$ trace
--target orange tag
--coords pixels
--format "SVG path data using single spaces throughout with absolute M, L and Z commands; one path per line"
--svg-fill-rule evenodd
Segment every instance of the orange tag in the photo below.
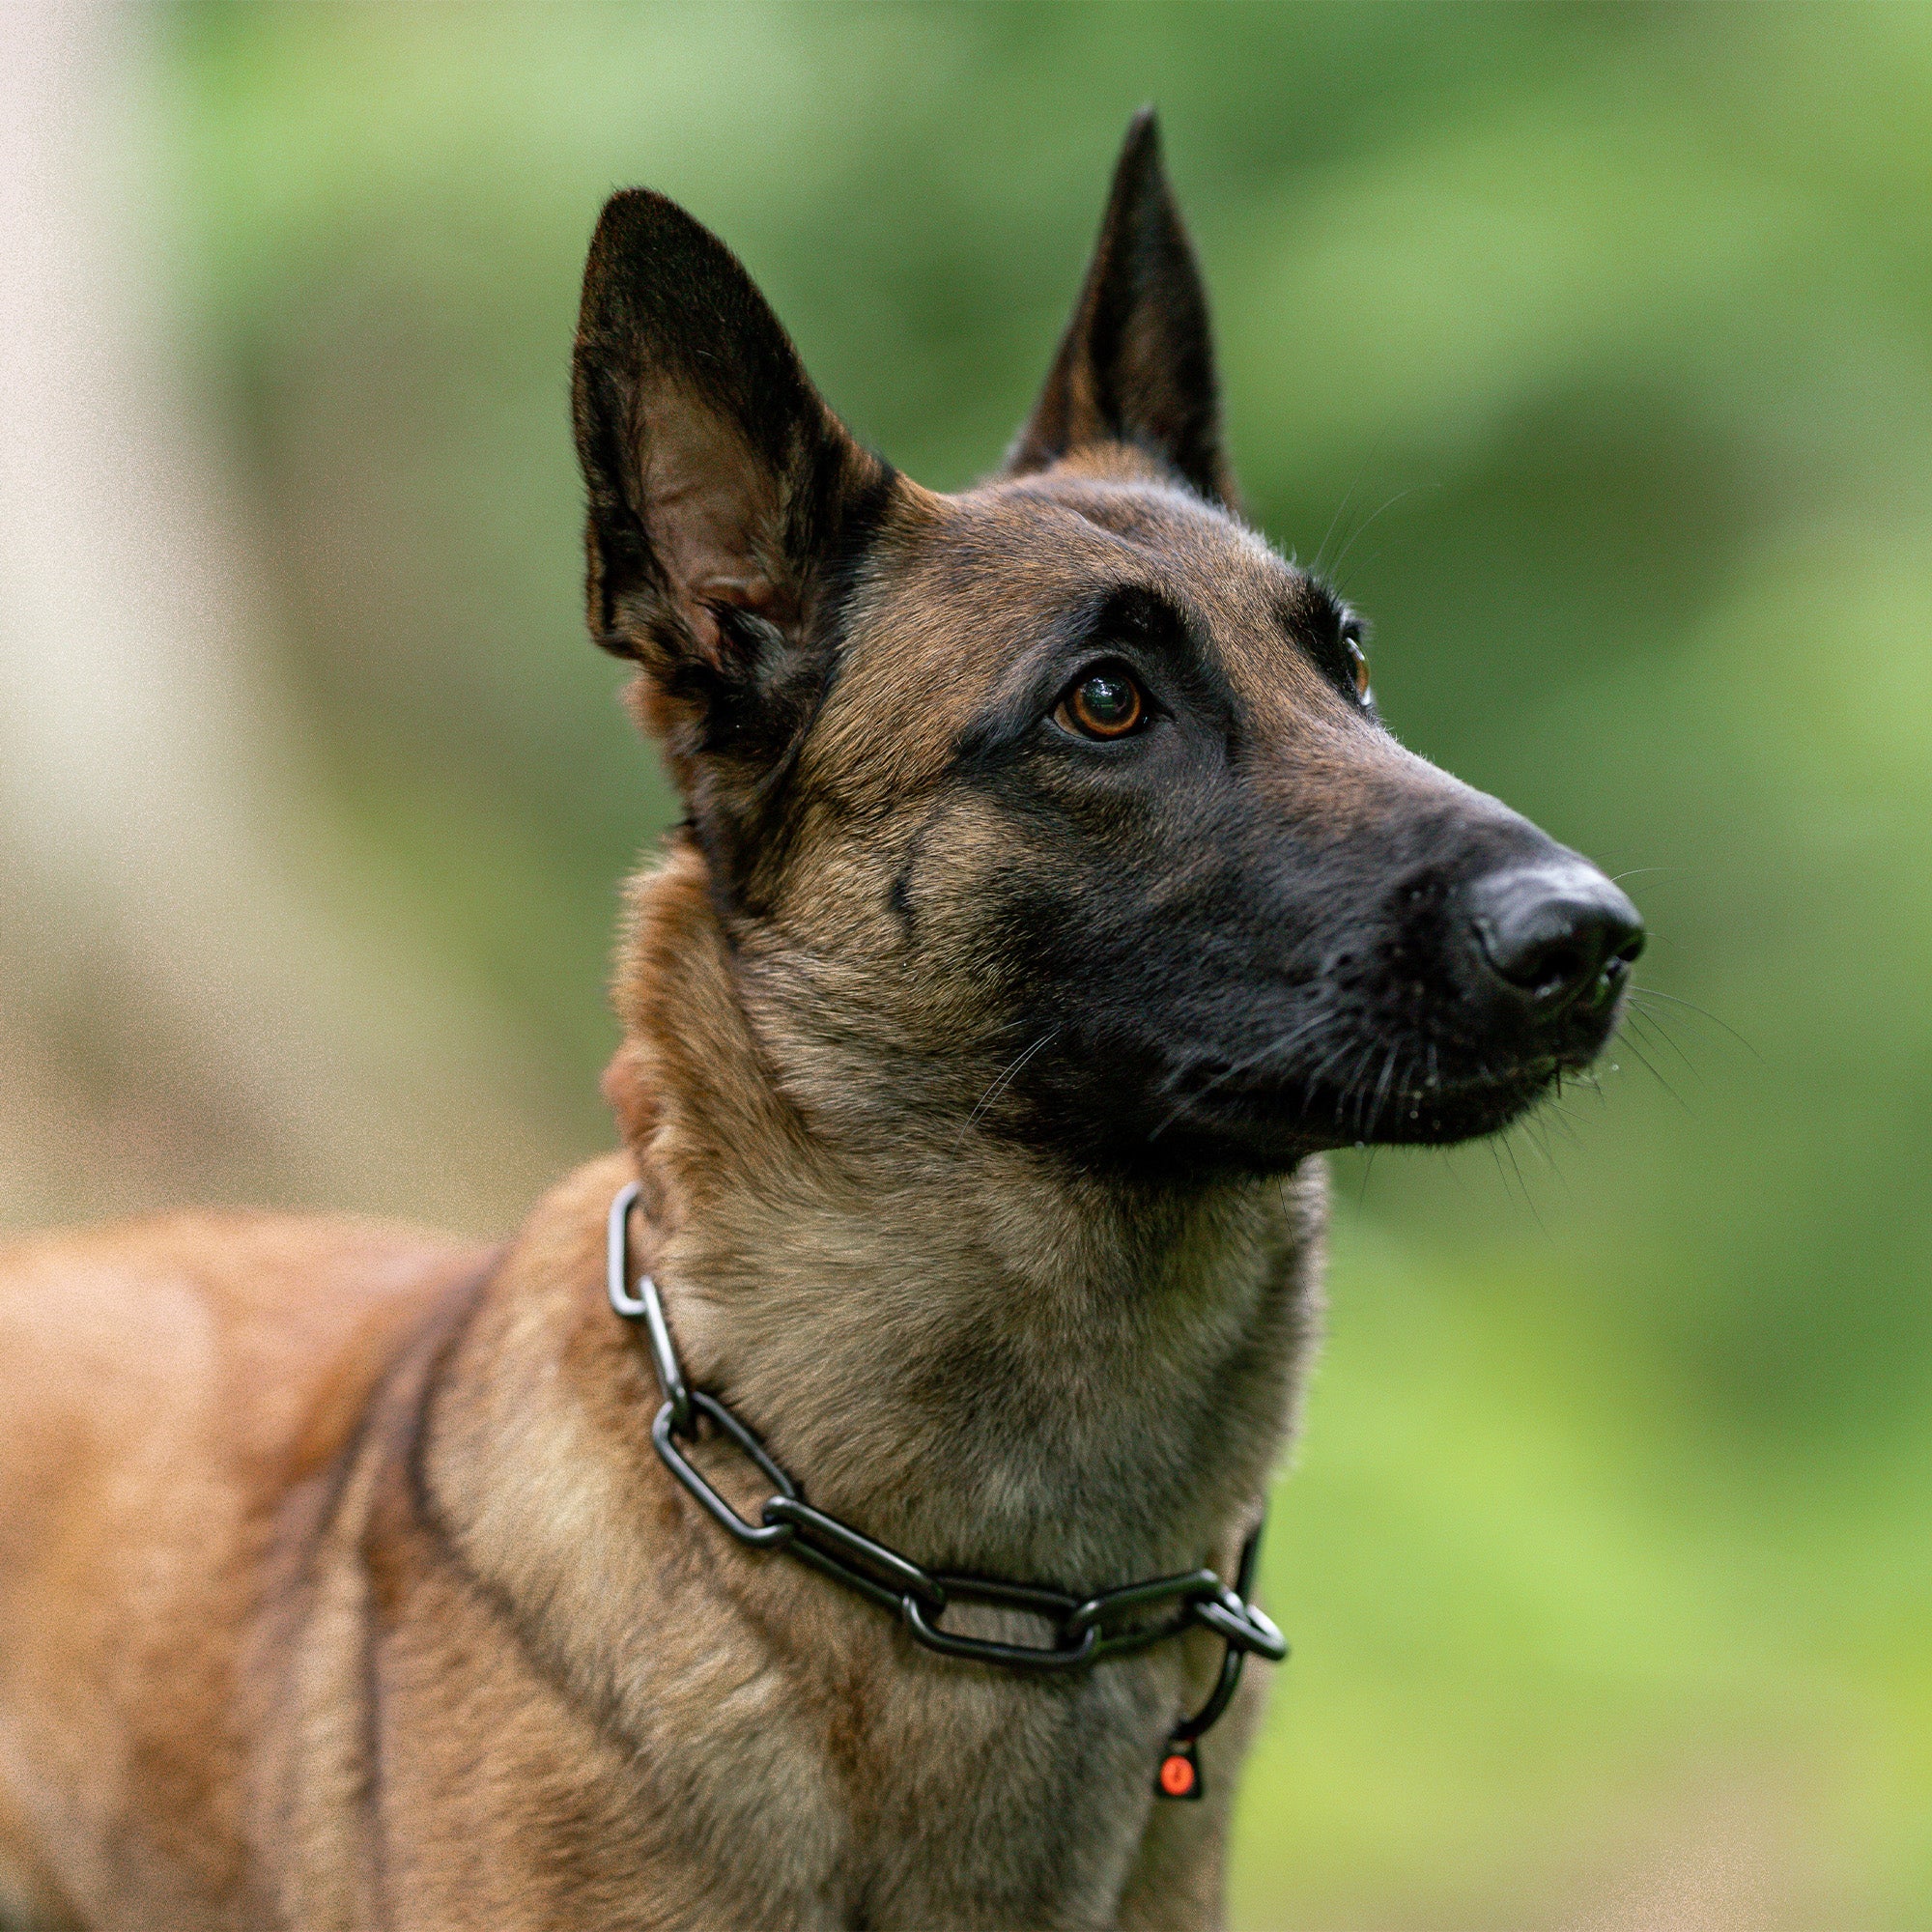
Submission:
M 1162 1760 L 1157 1774 L 1156 1788 L 1159 1795 L 1172 1800 L 1198 1800 L 1201 1795 L 1201 1782 L 1198 1765 L 1191 1743 L 1171 1751 Z

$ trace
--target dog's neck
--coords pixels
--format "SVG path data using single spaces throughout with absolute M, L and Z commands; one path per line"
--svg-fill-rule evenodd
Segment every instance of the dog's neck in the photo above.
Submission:
M 642 1179 L 650 1226 L 643 1260 L 657 1277 L 690 1378 L 733 1405 L 817 1502 L 932 1566 L 1095 1587 L 1227 1556 L 1252 1517 L 1292 1416 L 1295 1373 L 1314 1321 L 1323 1194 L 1319 1163 L 1285 1180 L 1163 1185 L 1104 1181 L 1061 1169 L 962 1124 L 875 1118 L 867 1132 L 809 1118 L 751 1009 L 696 853 L 687 847 L 639 884 L 617 995 L 627 1036 L 607 1084 Z

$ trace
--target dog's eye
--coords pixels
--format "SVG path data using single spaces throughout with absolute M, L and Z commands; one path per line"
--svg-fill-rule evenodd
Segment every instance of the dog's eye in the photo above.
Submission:
M 1140 728 L 1148 718 L 1148 703 L 1137 682 L 1122 668 L 1112 667 L 1088 673 L 1062 697 L 1054 715 L 1057 722 L 1067 729 L 1091 738 L 1107 740 L 1122 738 Z
M 1351 666 L 1356 693 L 1359 700 L 1365 703 L 1369 701 L 1371 694 L 1370 668 L 1365 654 L 1358 643 L 1351 638 L 1345 640 Z

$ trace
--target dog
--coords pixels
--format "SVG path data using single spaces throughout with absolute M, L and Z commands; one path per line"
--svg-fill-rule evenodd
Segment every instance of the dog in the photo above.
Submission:
M 1196 1928 L 1218 1923 L 1228 1799 L 1262 1690 L 1239 1658 L 1280 1653 L 1244 1564 L 1318 1329 L 1326 1150 L 1355 1142 L 1443 1144 L 1499 1130 L 1610 1037 L 1643 929 L 1613 883 L 1515 813 L 1404 750 L 1378 720 L 1357 616 L 1243 524 L 1222 442 L 1207 303 L 1148 114 L 1130 128 L 1085 285 L 1037 407 L 991 480 L 952 497 L 925 491 L 861 447 L 826 408 L 747 272 L 692 216 L 644 190 L 612 197 L 591 243 L 573 371 L 594 639 L 635 666 L 632 701 L 676 781 L 686 815 L 631 893 L 614 984 L 624 1037 L 605 1082 L 622 1147 L 562 1181 L 500 1249 L 362 1222 L 190 1212 L 16 1244 L 0 1263 L 0 1886 L 15 1919 L 39 1928 Z

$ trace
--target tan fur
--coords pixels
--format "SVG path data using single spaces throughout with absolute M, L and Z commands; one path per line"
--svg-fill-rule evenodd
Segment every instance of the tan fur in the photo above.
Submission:
M 898 838 L 874 819 L 890 796 L 918 798 L 973 687 L 921 707 L 956 638 L 920 634 L 917 572 L 865 624 L 893 649 L 859 650 L 815 753 L 825 805 L 764 940 L 733 957 L 691 845 L 639 884 L 618 996 L 627 1040 L 610 1080 L 633 1151 L 576 1176 L 541 1206 L 484 1284 L 485 1257 L 414 1235 L 277 1219 L 187 1218 L 27 1245 L 0 1261 L 9 1423 L 0 1445 L 0 1827 L 19 1897 L 60 1901 L 88 1927 L 649 1926 L 1183 1926 L 1213 1919 L 1226 1804 L 1259 1684 L 1205 1745 L 1208 1803 L 1155 1807 L 1149 1777 L 1168 1724 L 1211 1683 L 1218 1647 L 1199 1636 L 1057 1685 L 1021 1681 L 919 1652 L 883 1614 L 803 1571 L 729 1546 L 670 1484 L 647 1443 L 655 1394 L 635 1341 L 603 1301 L 601 1230 L 611 1193 L 634 1171 L 647 1182 L 651 1253 L 691 1376 L 753 1418 L 814 1500 L 933 1565 L 1097 1588 L 1210 1560 L 1230 1574 L 1284 1430 L 1314 1311 L 1321 1179 L 1127 1195 L 1065 1173 L 854 1077 L 856 1054 L 965 1023 L 957 987 L 880 983 L 868 961 Z M 1020 492 L 952 517 L 953 563 L 1005 554 L 1028 593 L 1010 546 L 1043 517 L 1105 547 L 1104 533 Z M 1006 836 L 967 802 L 928 821 L 961 908 Z M 1173 1439 L 1149 1388 L 1223 1405 L 1232 1426 L 1210 1444 Z M 1012 1429 L 988 1388 L 1047 1416 L 1047 1440 Z
M 602 1296 L 603 1215 L 623 1179 L 646 1182 L 650 1253 L 691 1377 L 751 1417 L 815 1501 L 932 1565 L 1097 1588 L 1210 1560 L 1230 1574 L 1282 1436 L 1315 1311 L 1321 1176 L 1174 1191 L 1083 1181 L 861 1072 L 891 1042 L 971 1027 L 959 984 L 878 975 L 882 888 L 913 830 L 944 848 L 947 893 L 918 909 L 939 945 L 1010 838 L 968 799 L 915 811 L 979 686 L 938 679 L 964 640 L 925 621 L 921 572 L 882 573 L 813 751 L 813 823 L 764 929 L 735 952 L 718 923 L 704 863 L 688 842 L 638 886 L 617 997 L 627 1037 L 608 1082 L 632 1151 L 577 1175 L 538 1208 L 499 1264 L 422 1236 L 271 1218 L 190 1217 L 19 1247 L 0 1261 L 0 1322 L 11 1387 L 0 1495 L 0 1826 L 16 1894 L 92 1927 L 255 1926 L 1204 1926 L 1217 1915 L 1225 1809 L 1261 1679 L 1206 1743 L 1207 1804 L 1156 1807 L 1149 1776 L 1168 1725 L 1212 1681 L 1217 1646 L 1199 1636 L 1049 1686 L 930 1657 L 875 1609 L 801 1570 L 729 1546 L 670 1483 L 649 1448 L 649 1371 Z M 909 510 L 900 540 L 926 546 L 926 568 L 982 572 L 990 609 L 1030 596 L 1028 545 L 1110 554 L 1122 540 L 1030 485 Z M 1208 1391 L 1230 1425 L 1209 1443 L 1176 1438 L 1151 1388 L 1182 1415 Z M 1239 604 L 1228 557 L 1198 577 Z
M 886 1613 L 797 1565 L 731 1544 L 665 1472 L 649 1442 L 658 1395 L 638 1338 L 605 1302 L 604 1217 L 620 1184 L 643 1184 L 638 1262 L 656 1275 L 689 1377 L 745 1416 L 815 1503 L 931 1566 L 1094 1591 L 1210 1563 L 1231 1577 L 1288 1431 L 1318 1312 L 1323 1174 L 1084 1165 L 985 1118 L 1026 1044 L 986 988 L 986 909 L 1015 866 L 1052 880 L 1057 853 L 957 772 L 958 747 L 1041 611 L 1130 580 L 1196 613 L 1253 728 L 1247 758 L 1332 771 L 1337 813 L 1350 810 L 1344 696 L 1285 639 L 1281 605 L 1300 582 L 1245 528 L 1124 445 L 1061 447 L 1099 409 L 1097 378 L 1066 348 L 1018 474 L 952 498 L 890 478 L 835 429 L 768 344 L 761 388 L 705 390 L 647 253 L 682 234 L 692 283 L 745 305 L 734 265 L 665 204 L 618 196 L 600 230 L 580 349 L 579 415 L 592 489 L 592 629 L 640 664 L 635 702 L 694 801 L 693 825 L 635 888 L 615 988 L 625 1039 L 606 1081 L 624 1149 L 558 1185 L 499 1255 L 404 1230 L 267 1217 L 187 1216 L 27 1243 L 0 1257 L 0 1909 L 94 1932 L 767 1928 L 1013 1932 L 1215 1924 L 1227 1810 L 1264 1673 L 1203 1744 L 1207 1803 L 1157 1805 L 1151 1780 L 1169 1729 L 1212 1685 L 1221 1648 L 1203 1632 L 1062 1678 L 1024 1678 L 919 1650 Z M 726 879 L 703 830 L 753 822 L 766 753 L 711 743 L 704 696 L 747 650 L 801 651 L 823 613 L 815 545 L 855 500 L 875 506 L 866 557 L 842 591 L 837 671 L 815 692 L 780 827 Z M 1212 416 L 1150 366 L 1148 417 L 1201 444 Z M 709 1440 L 693 1453 L 743 1508 L 758 1505 L 742 1466 Z M 1039 1639 L 1014 1613 L 966 1610 L 958 1629 Z M 1140 127 L 1116 195 L 1131 216 L 1150 150 Z M 1124 337 L 1140 363 L 1156 350 L 1145 317 Z M 1117 237 L 1102 262 L 1144 260 Z
M 1046 1688 L 916 1651 L 885 1616 L 810 1575 L 728 1546 L 671 1485 L 648 1448 L 649 1369 L 602 1298 L 602 1219 L 632 1161 L 616 1157 L 577 1174 L 543 1204 L 482 1286 L 487 1257 L 403 1232 L 266 1218 L 188 1217 L 13 1249 L 0 1273 L 9 1401 L 0 1555 L 5 1822 L 13 1864 L 91 1927 L 1202 1925 L 1214 1915 L 1229 1772 L 1251 1718 L 1239 1711 L 1207 1740 L 1208 1804 L 1155 1807 L 1145 1774 L 1175 1713 L 1212 1679 L 1214 1645 L 1193 1639 Z M 890 1188 L 828 1155 L 777 1092 L 732 981 L 697 862 L 685 850 L 640 887 L 623 999 L 632 1074 L 661 1098 L 639 1165 L 652 1189 L 654 1266 L 692 1376 L 756 1419 L 816 1501 L 934 1563 L 1095 1585 L 1233 1556 L 1255 1509 L 1277 1431 L 1202 1455 L 1166 1439 L 1122 1362 L 1155 1350 L 1171 1386 L 1212 1378 L 1283 1419 L 1311 1317 L 1321 1183 L 1246 1184 L 1126 1215 L 986 1149 L 912 1163 Z M 1065 1429 L 1051 1481 L 1005 1462 L 997 1435 L 963 1467 L 944 1395 L 964 1345 L 1042 1373 Z

